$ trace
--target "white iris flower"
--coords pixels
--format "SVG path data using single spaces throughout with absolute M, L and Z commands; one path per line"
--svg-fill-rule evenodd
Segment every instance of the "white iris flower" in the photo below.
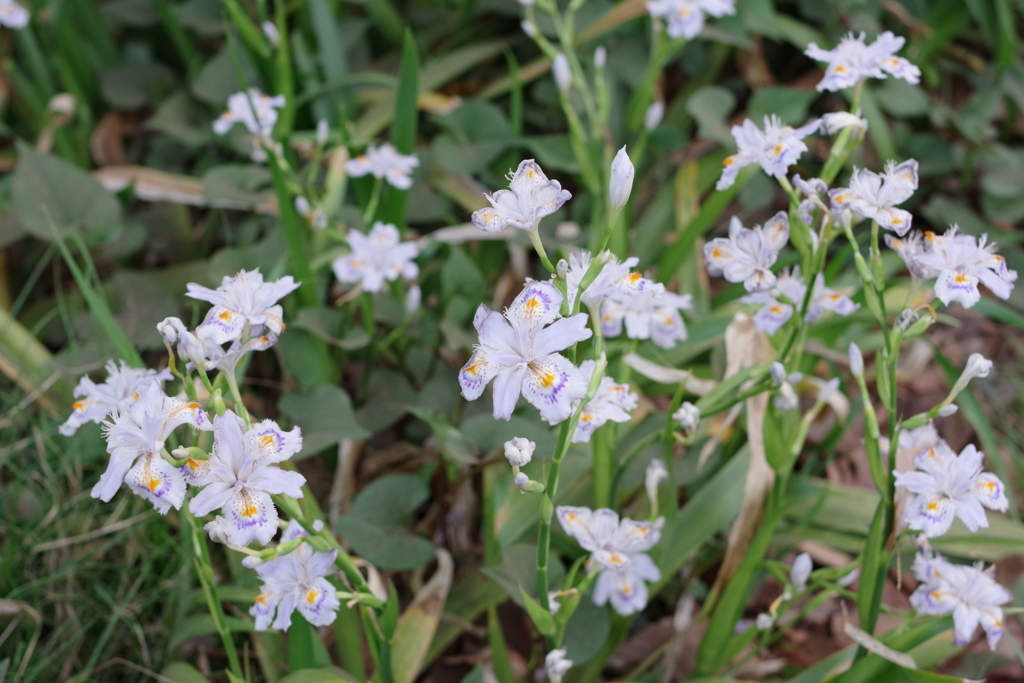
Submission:
M 764 117 L 764 131 L 748 118 L 742 125 L 733 126 L 731 132 L 738 146 L 738 153 L 725 158 L 722 174 L 716 186 L 716 190 L 725 190 L 733 185 L 740 169 L 751 164 L 759 164 L 768 175 L 777 178 L 781 178 L 786 175 L 789 167 L 798 161 L 803 152 L 808 149 L 803 139 L 809 135 L 819 131 L 821 124 L 820 120 L 816 119 L 799 128 L 784 125 L 778 117 L 773 115 Z
M 638 406 L 638 394 L 630 391 L 628 385 L 616 383 L 611 377 L 606 376 L 602 378 L 596 394 L 584 407 L 580 415 L 575 432 L 572 438 L 572 443 L 588 443 L 594 432 L 609 421 L 623 423 L 631 419 L 631 413 Z M 586 386 L 588 386 L 595 370 L 596 364 L 592 359 L 581 363 L 580 370 Z
M 325 577 L 331 573 L 338 550 L 327 552 L 317 552 L 304 542 L 295 551 L 258 565 L 255 570 L 263 581 L 260 593 L 249 613 L 255 618 L 255 628 L 260 631 L 270 629 L 287 631 L 290 625 L 293 612 L 297 610 L 313 626 L 327 626 L 334 622 L 340 603 L 336 589 Z
M 833 206 L 841 210 L 847 209 L 864 217 L 877 221 L 879 225 L 903 237 L 911 227 L 912 216 L 909 212 L 895 207 L 909 199 L 918 187 L 918 163 L 913 159 L 897 164 L 888 162 L 884 174 L 878 174 L 865 169 L 853 169 L 849 188 L 838 188 L 830 191 L 829 195 Z
M 104 382 L 97 384 L 87 376 L 83 376 L 74 390 L 74 396 L 78 398 L 72 405 L 72 413 L 58 431 L 65 436 L 71 436 L 84 424 L 88 422 L 101 423 L 111 413 L 127 411 L 139 397 L 141 391 L 150 386 L 160 387 L 161 383 L 173 379 L 170 370 L 166 369 L 159 372 L 151 369 L 136 369 L 131 367 L 123 360 L 116 363 L 110 359 L 105 367 L 108 376 Z
M 251 337 L 258 337 L 268 332 L 276 337 L 284 330 L 282 306 L 276 304 L 279 300 L 300 286 L 290 275 L 273 282 L 265 282 L 258 268 L 251 271 L 242 270 L 234 277 L 224 276 L 221 286 L 214 290 L 194 283 L 187 284 L 187 296 L 212 303 L 212 307 L 196 331 L 198 338 L 220 344 L 241 339 L 247 326 Z
M 255 88 L 250 88 L 248 92 L 239 92 L 229 96 L 227 108 L 213 124 L 213 131 L 219 135 L 224 135 L 237 123 L 241 123 L 251 134 L 260 138 L 269 138 L 278 119 L 278 109 L 286 107 L 286 100 L 284 94 L 272 97 Z
M 650 340 L 660 347 L 669 349 L 687 338 L 687 329 L 679 311 L 692 308 L 692 296 L 688 294 L 682 295 L 666 291 L 664 285 L 652 283 L 642 291 L 628 295 L 618 294 L 607 299 L 602 307 L 601 327 L 604 337 L 615 337 L 621 334 L 624 322 L 627 337 L 633 339 Z
M 361 282 L 363 289 L 372 293 L 379 292 L 387 281 L 393 281 L 401 277 L 407 280 L 413 280 L 419 273 L 419 268 L 413 260 L 419 255 L 419 249 L 414 241 L 402 242 L 397 226 L 376 222 L 367 235 L 354 230 L 347 231 L 346 237 L 352 252 L 335 260 L 332 267 L 339 281 L 347 283 Z
M 746 229 L 737 217 L 733 216 L 730 222 L 728 238 L 715 238 L 705 244 L 704 252 L 708 273 L 713 276 L 721 276 L 730 282 L 743 282 L 747 292 L 761 292 L 769 289 L 776 283 L 776 277 L 770 269 L 776 261 L 780 250 L 788 243 L 789 233 L 788 217 L 785 212 L 780 211 L 762 226 Z
M 930 236 L 931 249 L 915 256 L 916 263 L 939 273 L 934 287 L 936 296 L 947 306 L 954 301 L 959 301 L 966 309 L 974 306 L 980 299 L 979 282 L 985 284 L 991 292 L 1001 299 L 1008 299 L 1017 278 L 1017 272 L 1008 268 L 1004 258 L 996 254 L 997 244 L 988 242 L 985 234 L 979 239 L 969 235 L 958 235 L 958 226 L 954 225 L 943 236 Z
M 557 211 L 572 196 L 567 190 L 563 190 L 558 180 L 549 180 L 540 167 L 533 159 L 521 161 L 515 173 L 509 175 L 510 190 L 500 190 L 485 196 L 492 206 L 475 211 L 471 218 L 475 225 L 488 232 L 496 232 L 508 226 L 530 231 L 537 229 L 542 218 Z
M 684 38 L 688 40 L 695 38 L 704 29 L 706 14 L 717 18 L 735 14 L 735 0 L 654 0 L 647 3 L 647 9 L 652 17 L 664 19 L 667 23 L 667 33 L 672 38 Z
M 829 90 L 836 91 L 854 86 L 859 81 L 866 78 L 884 79 L 888 74 L 894 77 L 903 79 L 912 84 L 918 84 L 920 77 L 920 69 L 905 59 L 894 56 L 905 44 L 905 38 L 896 36 L 892 32 L 886 31 L 879 35 L 871 45 L 865 44 L 865 33 L 855 36 L 851 33 L 844 37 L 833 50 L 824 50 L 812 42 L 804 52 L 814 60 L 828 63 L 824 77 L 817 87 L 819 91 Z
M 376 179 L 384 179 L 395 188 L 402 190 L 408 190 L 412 185 L 411 172 L 420 165 L 417 155 L 405 155 L 400 153 L 389 143 L 384 143 L 379 146 L 369 145 L 363 154 L 349 160 L 346 164 L 346 171 L 350 177 L 361 177 L 371 173 Z

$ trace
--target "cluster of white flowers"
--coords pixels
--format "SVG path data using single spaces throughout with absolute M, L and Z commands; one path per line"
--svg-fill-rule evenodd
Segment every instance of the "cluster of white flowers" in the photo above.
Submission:
M 397 226 L 376 222 L 367 235 L 350 229 L 345 235 L 352 253 L 336 259 L 333 263 L 333 270 L 339 281 L 346 283 L 360 283 L 364 291 L 375 293 L 380 291 L 386 282 L 393 281 L 401 277 L 408 281 L 413 280 L 419 275 L 419 269 L 414 260 L 420 253 L 415 241 L 402 242 Z
M 500 190 L 485 196 L 491 207 L 475 211 L 470 219 L 478 227 L 488 232 L 496 232 L 508 226 L 534 232 L 539 226 L 541 219 L 557 211 L 573 195 L 561 188 L 561 184 L 556 180 L 549 180 L 535 160 L 530 159 L 521 161 L 516 171 L 508 175 L 510 190 Z
M 603 377 L 593 398 L 583 407 L 572 439 L 573 443 L 585 443 L 590 441 L 594 432 L 609 421 L 623 423 L 631 419 L 631 413 L 638 406 L 638 395 L 630 391 L 628 385 L 617 383 L 610 377 Z M 580 369 L 585 385 L 589 385 L 596 366 L 595 361 L 589 360 L 581 364 Z
M 227 108 L 213 123 L 213 131 L 218 135 L 225 135 L 237 123 L 241 123 L 253 137 L 253 146 L 252 157 L 254 161 L 261 162 L 266 160 L 264 145 L 272 146 L 272 133 L 278 119 L 279 111 L 287 105 L 285 95 L 272 96 L 265 94 L 257 88 L 249 88 L 249 90 L 232 94 L 228 100 Z
M 205 370 L 219 369 L 232 372 L 244 353 L 266 349 L 276 343 L 278 336 L 284 329 L 282 308 L 276 302 L 300 286 L 290 275 L 273 282 L 264 282 L 260 270 L 242 271 L 234 276 L 225 276 L 220 287 L 213 289 L 189 282 L 187 296 L 214 304 L 193 333 L 177 317 L 168 317 L 156 327 L 169 347 L 176 345 L 179 357 L 191 367 L 199 367 Z M 223 344 L 230 344 L 226 350 Z
M 967 308 L 974 307 L 980 300 L 979 282 L 1000 298 L 1008 300 L 1017 277 L 1017 272 L 1008 268 L 1005 258 L 996 253 L 997 244 L 987 242 L 987 235 L 982 235 L 980 239 L 970 235 L 959 234 L 958 225 L 953 225 L 943 236 L 928 232 L 922 236 L 913 234 L 904 239 L 886 235 L 887 244 L 902 257 L 912 275 L 923 280 L 935 279 L 934 293 L 946 306 L 955 301 Z
M 993 650 L 1004 632 L 1003 613 L 1001 606 L 1013 600 L 1013 594 L 994 580 L 994 565 L 986 569 L 981 561 L 972 566 L 953 564 L 932 550 L 925 539 L 921 539 L 919 552 L 915 558 L 912 569 L 915 577 L 920 583 L 910 599 L 911 603 L 920 613 L 928 615 L 953 614 L 955 642 L 959 647 L 968 643 L 979 625 L 985 633 L 989 647 Z
M 413 181 L 411 175 L 412 171 L 419 166 L 419 158 L 415 155 L 407 155 L 399 153 L 390 143 L 384 143 L 379 146 L 369 145 L 363 154 L 349 160 L 344 168 L 350 177 L 361 177 L 369 174 L 378 179 L 384 179 L 396 189 L 407 190 L 412 187 Z
M 641 611 L 648 602 L 647 582 L 661 580 L 661 572 L 646 551 L 651 549 L 660 538 L 665 519 L 659 517 L 655 522 L 640 522 L 626 518 L 620 519 L 618 513 L 606 508 L 594 510 L 583 507 L 559 506 L 556 510 L 556 515 L 564 531 L 575 539 L 583 549 L 591 553 L 590 560 L 598 571 L 593 596 L 594 604 L 601 605 L 610 603 L 617 612 L 625 616 Z
M 851 176 L 849 188 L 838 188 L 828 192 L 834 211 L 849 211 L 875 221 L 881 226 L 902 236 L 911 228 L 912 216 L 909 212 L 895 207 L 909 199 L 918 186 L 918 162 L 912 159 L 899 164 L 890 161 L 882 175 L 868 170 L 855 168 Z
M 667 33 L 672 38 L 679 38 L 692 39 L 699 35 L 704 28 L 706 15 L 718 18 L 736 13 L 735 0 L 653 0 L 646 3 L 648 11 L 653 18 L 664 19 L 667 23 Z
M 864 32 L 857 36 L 849 34 L 841 40 L 838 46 L 831 50 L 824 50 L 812 42 L 808 46 L 804 53 L 813 59 L 828 63 L 824 79 L 817 86 L 818 91 L 838 91 L 855 85 L 863 79 L 872 78 L 884 79 L 888 74 L 894 77 L 903 79 L 912 84 L 918 84 L 920 77 L 920 69 L 904 58 L 896 57 L 895 53 L 903 47 L 905 39 L 887 31 L 880 34 L 872 44 L 866 45 Z
M 913 471 L 894 471 L 897 486 L 906 489 L 911 495 L 906 507 L 904 520 L 910 529 L 921 531 L 928 537 L 941 536 L 949 530 L 955 517 L 960 518 L 971 532 L 989 526 L 984 508 L 1006 512 L 1009 504 L 1003 483 L 996 476 L 981 469 L 984 454 L 972 444 L 967 446 L 957 455 L 929 424 L 900 435 L 900 450 L 913 449 Z
M 821 129 L 821 121 L 816 118 L 798 129 L 783 124 L 777 116 L 766 116 L 764 120 L 764 130 L 759 129 L 755 123 L 747 118 L 742 125 L 733 126 L 731 132 L 737 144 L 738 152 L 724 159 L 722 175 L 716 185 L 717 190 L 726 190 L 733 185 L 740 169 L 756 163 L 769 175 L 776 178 L 783 178 L 787 173 L 789 167 L 798 161 L 800 157 L 808 148 L 803 139 Z
M 794 306 L 801 307 L 807 294 L 807 287 L 800 274 L 799 265 L 781 272 L 771 290 L 745 295 L 740 302 L 761 305 L 752 318 L 756 328 L 770 335 L 774 334 L 792 317 Z M 830 311 L 842 316 L 848 316 L 860 307 L 848 297 L 825 285 L 824 274 L 819 272 L 816 276 L 807 311 L 803 318 L 806 323 L 816 322 L 825 312 Z M 783 296 L 792 304 L 779 299 Z
M 127 411 L 138 399 L 143 391 L 151 385 L 159 387 L 161 383 L 173 379 L 169 369 L 158 371 L 150 369 L 139 369 L 133 368 L 123 361 L 116 363 L 112 360 L 106 363 L 107 378 L 104 382 L 97 384 L 87 376 L 83 376 L 74 390 L 74 396 L 79 399 L 72 404 L 72 413 L 58 431 L 65 436 L 72 436 L 84 423 L 91 422 L 100 424 L 108 415 Z

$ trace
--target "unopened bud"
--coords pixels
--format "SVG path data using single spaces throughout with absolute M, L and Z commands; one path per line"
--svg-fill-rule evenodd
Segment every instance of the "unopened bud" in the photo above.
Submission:
M 605 46 L 600 46 L 595 50 L 593 59 L 595 68 L 602 69 L 605 67 L 607 56 L 607 52 Z
M 247 556 L 243 558 L 241 562 L 242 566 L 250 569 L 254 569 L 258 565 L 262 564 L 263 561 L 260 557 L 247 555 Z
M 948 417 L 953 415 L 958 412 L 958 406 L 955 404 L 949 404 L 939 408 L 936 414 L 940 417 Z
M 521 23 L 521 27 L 523 30 L 529 37 L 534 38 L 538 35 L 537 27 L 531 22 L 527 20 L 523 20 Z
M 410 315 L 416 312 L 420 308 L 422 299 L 422 293 L 421 288 L 417 285 L 412 285 L 406 293 L 405 302 L 404 306 L 406 314 Z
M 560 259 L 556 265 L 556 274 L 559 279 L 565 279 L 567 276 L 568 266 L 568 262 L 564 259 Z
M 864 375 L 864 361 L 862 353 L 856 343 L 851 342 L 848 351 L 851 374 L 855 377 L 860 378 Z
M 652 509 L 656 511 L 658 498 L 657 493 L 658 487 L 660 483 L 668 478 L 668 472 L 663 461 L 656 458 L 651 460 L 645 472 L 645 489 L 652 506 Z
M 330 130 L 327 120 L 322 118 L 318 121 L 316 129 L 316 141 L 318 145 L 323 145 L 327 142 Z
M 777 386 L 782 385 L 786 380 L 786 373 L 784 365 L 778 361 L 774 361 L 770 367 L 770 373 L 773 383 Z
M 622 208 L 629 199 L 634 179 L 635 169 L 626 151 L 627 147 L 623 146 L 616 155 L 611 165 L 609 188 L 609 195 L 612 209 L 616 211 Z
M 536 443 L 529 440 L 523 437 L 515 437 L 504 444 L 504 454 L 512 467 L 522 467 L 529 463 L 536 448 Z
M 276 25 L 269 21 L 264 21 L 261 26 L 263 33 L 272 46 L 275 47 L 280 43 L 280 34 Z
M 652 131 L 657 128 L 660 124 L 663 118 L 665 110 L 665 106 L 663 102 L 659 100 L 655 100 L 648 107 L 645 114 L 644 124 L 647 131 Z
M 801 553 L 795 560 L 790 573 L 790 580 L 797 593 L 802 593 L 806 588 L 808 579 L 813 568 L 813 563 L 808 553 Z
M 196 447 L 177 447 L 170 453 L 175 459 L 180 460 L 190 459 L 200 461 L 204 461 L 209 459 L 210 455 L 201 449 Z
M 521 490 L 525 492 L 529 485 L 530 481 L 528 476 L 524 473 L 520 473 L 515 476 L 514 481 L 515 485 Z
M 567 94 L 571 88 L 572 80 L 571 68 L 567 58 L 564 53 L 559 52 L 554 59 L 552 69 L 555 81 L 560 93 Z
M 979 353 L 972 353 L 969 357 L 964 370 L 960 377 L 956 382 L 951 392 L 951 397 L 954 397 L 966 388 L 972 379 L 988 377 L 993 368 L 993 362 L 987 359 Z
M 761 631 L 766 631 L 772 628 L 775 622 L 775 618 L 767 613 L 762 613 L 757 616 L 755 623 L 757 629 Z

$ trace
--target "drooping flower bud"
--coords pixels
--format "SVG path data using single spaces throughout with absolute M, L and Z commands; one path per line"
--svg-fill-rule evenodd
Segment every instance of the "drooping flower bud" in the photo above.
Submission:
M 595 68 L 600 69 L 604 68 L 605 64 L 606 64 L 607 54 L 606 48 L 603 46 L 599 46 L 594 53 L 594 64 Z
M 625 205 L 629 198 L 634 180 L 635 169 L 626 151 L 626 146 L 622 147 L 616 155 L 611 165 L 611 169 L 609 185 L 609 193 L 612 209 L 618 211 Z
M 529 463 L 536 448 L 536 443 L 529 440 L 523 437 L 515 437 L 504 444 L 504 453 L 506 458 L 513 467 L 522 467 Z
M 851 342 L 848 351 L 851 374 L 855 377 L 859 378 L 863 376 L 864 372 L 864 361 L 862 353 L 856 343 Z
M 567 58 L 564 53 L 559 52 L 556 56 L 553 62 L 552 69 L 556 84 L 560 92 L 564 94 L 568 93 L 572 84 L 572 79 L 571 68 Z
M 951 391 L 950 397 L 954 397 L 966 388 L 972 379 L 977 378 L 984 378 L 988 376 L 993 368 L 994 364 L 979 353 L 972 353 L 969 357 L 964 370 Z
M 564 259 L 560 259 L 556 265 L 556 274 L 558 278 L 563 279 L 567 278 L 568 268 L 569 266 L 567 261 Z
M 647 131 L 652 131 L 657 128 L 660 124 L 664 116 L 665 106 L 663 102 L 659 100 L 655 100 L 648 107 L 646 111 L 644 123 Z
M 264 21 L 261 26 L 263 32 L 271 46 L 276 47 L 280 41 L 280 34 L 276 25 L 272 22 L 268 21 Z
M 948 417 L 953 415 L 958 412 L 958 406 L 955 404 L 949 404 L 939 408 L 937 415 L 940 417 Z
M 806 588 L 808 579 L 813 567 L 812 561 L 808 553 L 801 553 L 795 560 L 792 566 L 790 574 L 790 581 L 797 593 L 802 593 Z
M 663 461 L 656 458 L 651 460 L 645 472 L 645 489 L 652 506 L 653 514 L 656 517 L 658 495 L 657 494 L 658 487 L 660 483 L 668 478 L 668 472 Z

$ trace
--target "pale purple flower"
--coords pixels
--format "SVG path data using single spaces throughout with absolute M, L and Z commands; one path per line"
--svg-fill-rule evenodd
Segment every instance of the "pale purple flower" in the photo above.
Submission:
M 828 63 L 824 77 L 817 87 L 819 91 L 829 90 L 836 91 L 854 86 L 859 81 L 866 78 L 887 78 L 886 74 L 903 79 L 912 84 L 918 84 L 920 77 L 920 70 L 906 59 L 895 57 L 895 53 L 903 47 L 905 39 L 887 31 L 880 34 L 870 46 L 865 43 L 865 33 L 855 36 L 851 33 L 842 38 L 838 46 L 831 50 L 824 50 L 812 42 L 804 52 L 813 59 Z
M 229 96 L 227 108 L 213 124 L 213 129 L 216 134 L 223 135 L 229 131 L 235 123 L 241 123 L 252 135 L 264 138 L 268 138 L 272 133 L 278 118 L 278 109 L 285 108 L 286 100 L 284 94 L 273 97 L 263 93 L 258 88 L 250 88 L 248 92 L 239 92 Z
M 591 553 L 590 559 L 600 566 L 593 594 L 594 603 L 600 606 L 609 603 L 620 614 L 626 616 L 640 611 L 646 606 L 648 598 L 647 581 L 661 580 L 661 572 L 646 552 L 659 541 L 665 518 L 660 517 L 654 522 L 640 522 L 624 518 L 620 520 L 618 514 L 607 508 L 593 510 L 583 507 L 559 506 L 556 513 L 563 530 L 577 541 L 583 549 Z
M 742 125 L 733 126 L 731 132 L 738 146 L 738 153 L 725 158 L 721 176 L 716 186 L 716 190 L 723 190 L 732 186 L 740 169 L 757 162 L 768 175 L 777 178 L 781 178 L 786 175 L 789 167 L 798 161 L 802 153 L 809 149 L 802 139 L 820 129 L 821 121 L 816 119 L 799 128 L 784 125 L 778 117 L 773 115 L 764 118 L 764 130 L 759 129 L 755 123 L 749 119 L 745 120 Z
M 378 147 L 370 144 L 366 149 L 365 153 L 350 160 L 346 163 L 346 171 L 350 177 L 361 177 L 371 173 L 376 179 L 386 179 L 389 184 L 398 189 L 407 190 L 412 186 L 411 172 L 420 165 L 416 155 L 405 155 L 400 153 L 389 143 L 384 143 Z
M 593 281 L 582 294 L 581 302 L 589 307 L 599 307 L 604 300 L 616 295 L 628 298 L 634 294 L 650 289 L 658 289 L 658 285 L 631 270 L 640 260 L 635 257 L 626 258 L 621 264 L 610 252 L 601 253 L 598 258 L 604 260 L 604 264 Z M 565 277 L 570 310 L 575 306 L 576 298 L 585 275 L 594 260 L 588 251 L 580 249 L 571 252 Z
M 1004 630 L 1002 605 L 1013 601 L 1013 594 L 994 580 L 994 565 L 985 570 L 983 562 L 979 562 L 972 566 L 954 564 L 927 549 L 916 556 L 913 565 L 913 571 L 920 584 L 910 598 L 911 604 L 923 615 L 943 615 L 953 613 L 955 644 L 961 646 L 968 644 L 979 624 L 985 632 L 990 649 L 994 650 Z
M 573 661 L 566 658 L 567 648 L 561 648 L 555 649 L 548 653 L 545 658 L 545 673 L 550 683 L 561 683 L 565 675 L 573 667 Z
M 199 338 L 219 344 L 240 339 L 247 324 L 251 336 L 258 337 L 267 331 L 276 336 L 284 330 L 282 307 L 276 302 L 298 288 L 299 284 L 290 276 L 285 276 L 274 282 L 265 282 L 258 268 L 251 271 L 242 270 L 234 277 L 225 276 L 220 286 L 215 290 L 193 283 L 187 284 L 187 296 L 212 303 L 212 307 L 196 331 Z
M 176 427 L 187 423 L 205 432 L 213 428 L 210 419 L 198 403 L 182 401 L 165 395 L 156 383 L 141 390 L 139 397 L 128 409 L 115 413 L 103 426 L 107 440 L 107 448 L 110 458 L 107 469 L 92 490 L 91 496 L 108 503 L 124 481 L 137 496 L 152 502 L 159 513 L 165 514 L 171 506 L 179 509 L 184 499 L 185 483 L 181 473 L 169 462 L 161 456 L 168 438 Z
M 515 173 L 509 175 L 510 189 L 497 191 L 491 195 L 484 195 L 492 206 L 474 212 L 471 218 L 473 223 L 487 232 L 495 232 L 509 226 L 525 230 L 533 230 L 537 228 L 542 218 L 555 212 L 571 197 L 571 193 L 562 189 L 558 180 L 549 180 L 540 167 L 533 159 L 521 161 Z
M 809 577 L 813 567 L 813 563 L 809 554 L 805 552 L 798 555 L 792 566 L 789 579 L 798 594 L 806 590 Z
M 751 317 L 757 328 L 771 335 L 775 334 L 792 317 L 794 306 L 777 298 L 778 294 L 783 294 L 798 307 L 802 305 L 807 292 L 806 286 L 800 274 L 799 267 L 795 266 L 790 270 L 785 270 L 778 277 L 772 290 L 746 295 L 739 300 L 744 303 L 761 304 L 761 308 Z M 817 273 L 811 301 L 803 321 L 809 323 L 817 321 L 825 312 L 830 311 L 843 316 L 848 316 L 860 307 L 848 297 L 825 285 L 823 273 Z
M 271 629 L 287 631 L 290 625 L 293 612 L 297 610 L 313 626 L 327 626 L 334 622 L 340 603 L 336 590 L 326 577 L 331 573 L 338 550 L 327 552 L 317 552 L 304 542 L 295 551 L 258 565 L 255 570 L 263 581 L 260 593 L 249 613 L 255 618 L 255 628 L 260 631 Z
M 958 456 L 941 448 L 930 448 L 916 454 L 914 464 L 917 471 L 905 472 L 894 472 L 896 486 L 902 487 L 912 494 L 906 508 L 905 519 L 910 529 L 922 531 L 929 537 L 941 536 L 951 527 L 954 516 L 959 517 L 972 532 L 989 525 L 983 508 L 1001 511 L 1009 509 L 1003 483 L 994 475 L 981 470 L 984 454 L 973 445 L 968 445 Z
M 687 330 L 679 310 L 692 309 L 692 296 L 688 294 L 682 295 L 666 291 L 663 285 L 653 283 L 642 291 L 627 295 L 618 294 L 611 297 L 604 302 L 601 315 L 601 332 L 607 337 L 615 337 L 621 334 L 624 322 L 627 338 L 644 340 L 649 339 L 658 346 L 668 349 L 687 338 Z
M 143 390 L 150 386 L 160 387 L 161 383 L 173 379 L 170 370 L 135 369 L 122 360 L 117 363 L 110 359 L 105 366 L 107 378 L 104 382 L 97 384 L 87 376 L 83 376 L 74 390 L 74 396 L 78 398 L 72 405 L 72 413 L 58 430 L 65 436 L 71 436 L 84 424 L 88 422 L 101 423 L 111 413 L 127 411 L 135 402 Z
M 386 281 L 393 281 L 401 277 L 407 280 L 413 280 L 419 273 L 419 268 L 413 260 L 418 256 L 419 251 L 415 241 L 403 242 L 395 225 L 376 222 L 368 235 L 350 229 L 346 235 L 351 250 L 350 254 L 340 257 L 333 262 L 333 270 L 339 281 L 347 283 L 361 282 L 364 290 L 373 293 L 380 291 Z
M 798 174 L 792 176 L 792 184 L 801 194 L 803 198 L 798 206 L 798 211 L 804 223 L 809 226 L 813 224 L 814 212 L 817 208 L 827 209 L 821 197 L 827 197 L 829 191 L 828 186 L 821 178 L 812 178 L 805 180 Z M 816 238 L 816 233 L 812 233 L 812 237 Z
M 613 210 L 620 210 L 628 200 L 632 188 L 635 172 L 634 167 L 626 151 L 626 147 L 624 145 L 618 152 L 613 160 L 610 170 L 609 189 L 609 199 Z
M 0 0 L 0 25 L 15 29 L 21 29 L 28 25 L 31 18 L 29 10 L 13 0 Z
M 929 235 L 934 238 L 934 234 L 929 232 L 924 234 L 913 232 L 902 238 L 888 233 L 884 235 L 886 243 L 889 247 L 896 251 L 905 263 L 909 272 L 914 276 L 923 280 L 929 280 L 938 277 L 939 271 L 921 263 L 920 256 L 930 251 L 932 240 Z
M 868 121 L 857 114 L 846 112 L 833 112 L 822 115 L 822 128 L 828 135 L 833 135 L 846 128 L 851 128 L 852 139 L 857 139 L 864 136 L 868 129 Z
M 733 216 L 730 222 L 728 238 L 715 238 L 705 244 L 704 252 L 708 273 L 713 276 L 721 276 L 730 282 L 743 282 L 747 292 L 760 292 L 771 288 L 777 279 L 770 269 L 776 261 L 780 251 L 787 243 L 789 236 L 788 216 L 781 211 L 764 223 L 763 229 L 760 225 L 750 229 L 744 228 L 738 218 Z
M 590 338 L 592 333 L 586 326 L 588 317 L 583 313 L 560 319 L 561 293 L 549 282 L 530 282 L 505 312 L 504 316 L 481 305 L 475 314 L 474 325 L 479 335 L 479 343 L 470 359 L 460 371 L 459 379 L 463 395 L 467 400 L 475 400 L 481 396 L 486 385 L 494 379 L 494 419 L 510 419 L 520 394 L 539 410 L 543 419 L 553 424 L 569 418 L 572 402 L 585 396 L 587 386 L 579 370 L 567 359 L 558 353 L 575 343 Z
M 881 175 L 865 169 L 854 169 L 849 188 L 838 188 L 830 191 L 829 195 L 833 206 L 851 211 L 867 218 L 877 221 L 879 225 L 902 236 L 911 228 L 912 215 L 906 211 L 895 207 L 910 198 L 918 186 L 918 163 L 912 159 L 897 165 L 890 161 L 886 166 L 885 172 Z
M 203 488 L 190 502 L 189 511 L 198 518 L 217 510 L 223 510 L 222 531 L 230 544 L 244 547 L 255 541 L 263 545 L 269 543 L 277 531 L 278 514 L 270 494 L 284 494 L 300 499 L 305 478 L 301 474 L 272 466 L 288 459 L 302 448 L 302 438 L 298 426 L 286 433 L 272 420 L 264 420 L 243 433 L 244 424 L 238 416 L 229 411 L 214 420 L 214 450 L 207 461 L 190 460 L 180 469 L 189 483 Z
M 931 249 L 917 256 L 917 263 L 938 272 L 934 288 L 936 296 L 947 306 L 954 301 L 959 301 L 966 309 L 974 306 L 980 299 L 979 282 L 985 284 L 992 293 L 1003 300 L 1009 297 L 1018 272 L 1008 269 L 1005 259 L 995 253 L 998 246 L 994 243 L 987 243 L 987 236 L 983 235 L 980 239 L 967 235 L 957 235 L 958 226 L 954 225 L 944 235 L 931 237 Z
M 705 24 L 705 14 L 719 18 L 723 16 L 735 14 L 735 0 L 652 0 L 647 3 L 647 9 L 652 17 L 664 19 L 667 23 L 667 33 L 672 38 L 679 38 L 692 39 L 701 33 Z
M 587 402 L 580 414 L 576 429 L 572 439 L 572 443 L 588 443 L 594 432 L 609 421 L 623 423 L 631 420 L 631 413 L 638 406 L 638 394 L 630 391 L 628 385 L 617 383 L 610 377 L 604 375 L 593 398 Z M 596 367 L 595 361 L 589 359 L 581 364 L 580 371 L 587 386 L 590 382 Z

